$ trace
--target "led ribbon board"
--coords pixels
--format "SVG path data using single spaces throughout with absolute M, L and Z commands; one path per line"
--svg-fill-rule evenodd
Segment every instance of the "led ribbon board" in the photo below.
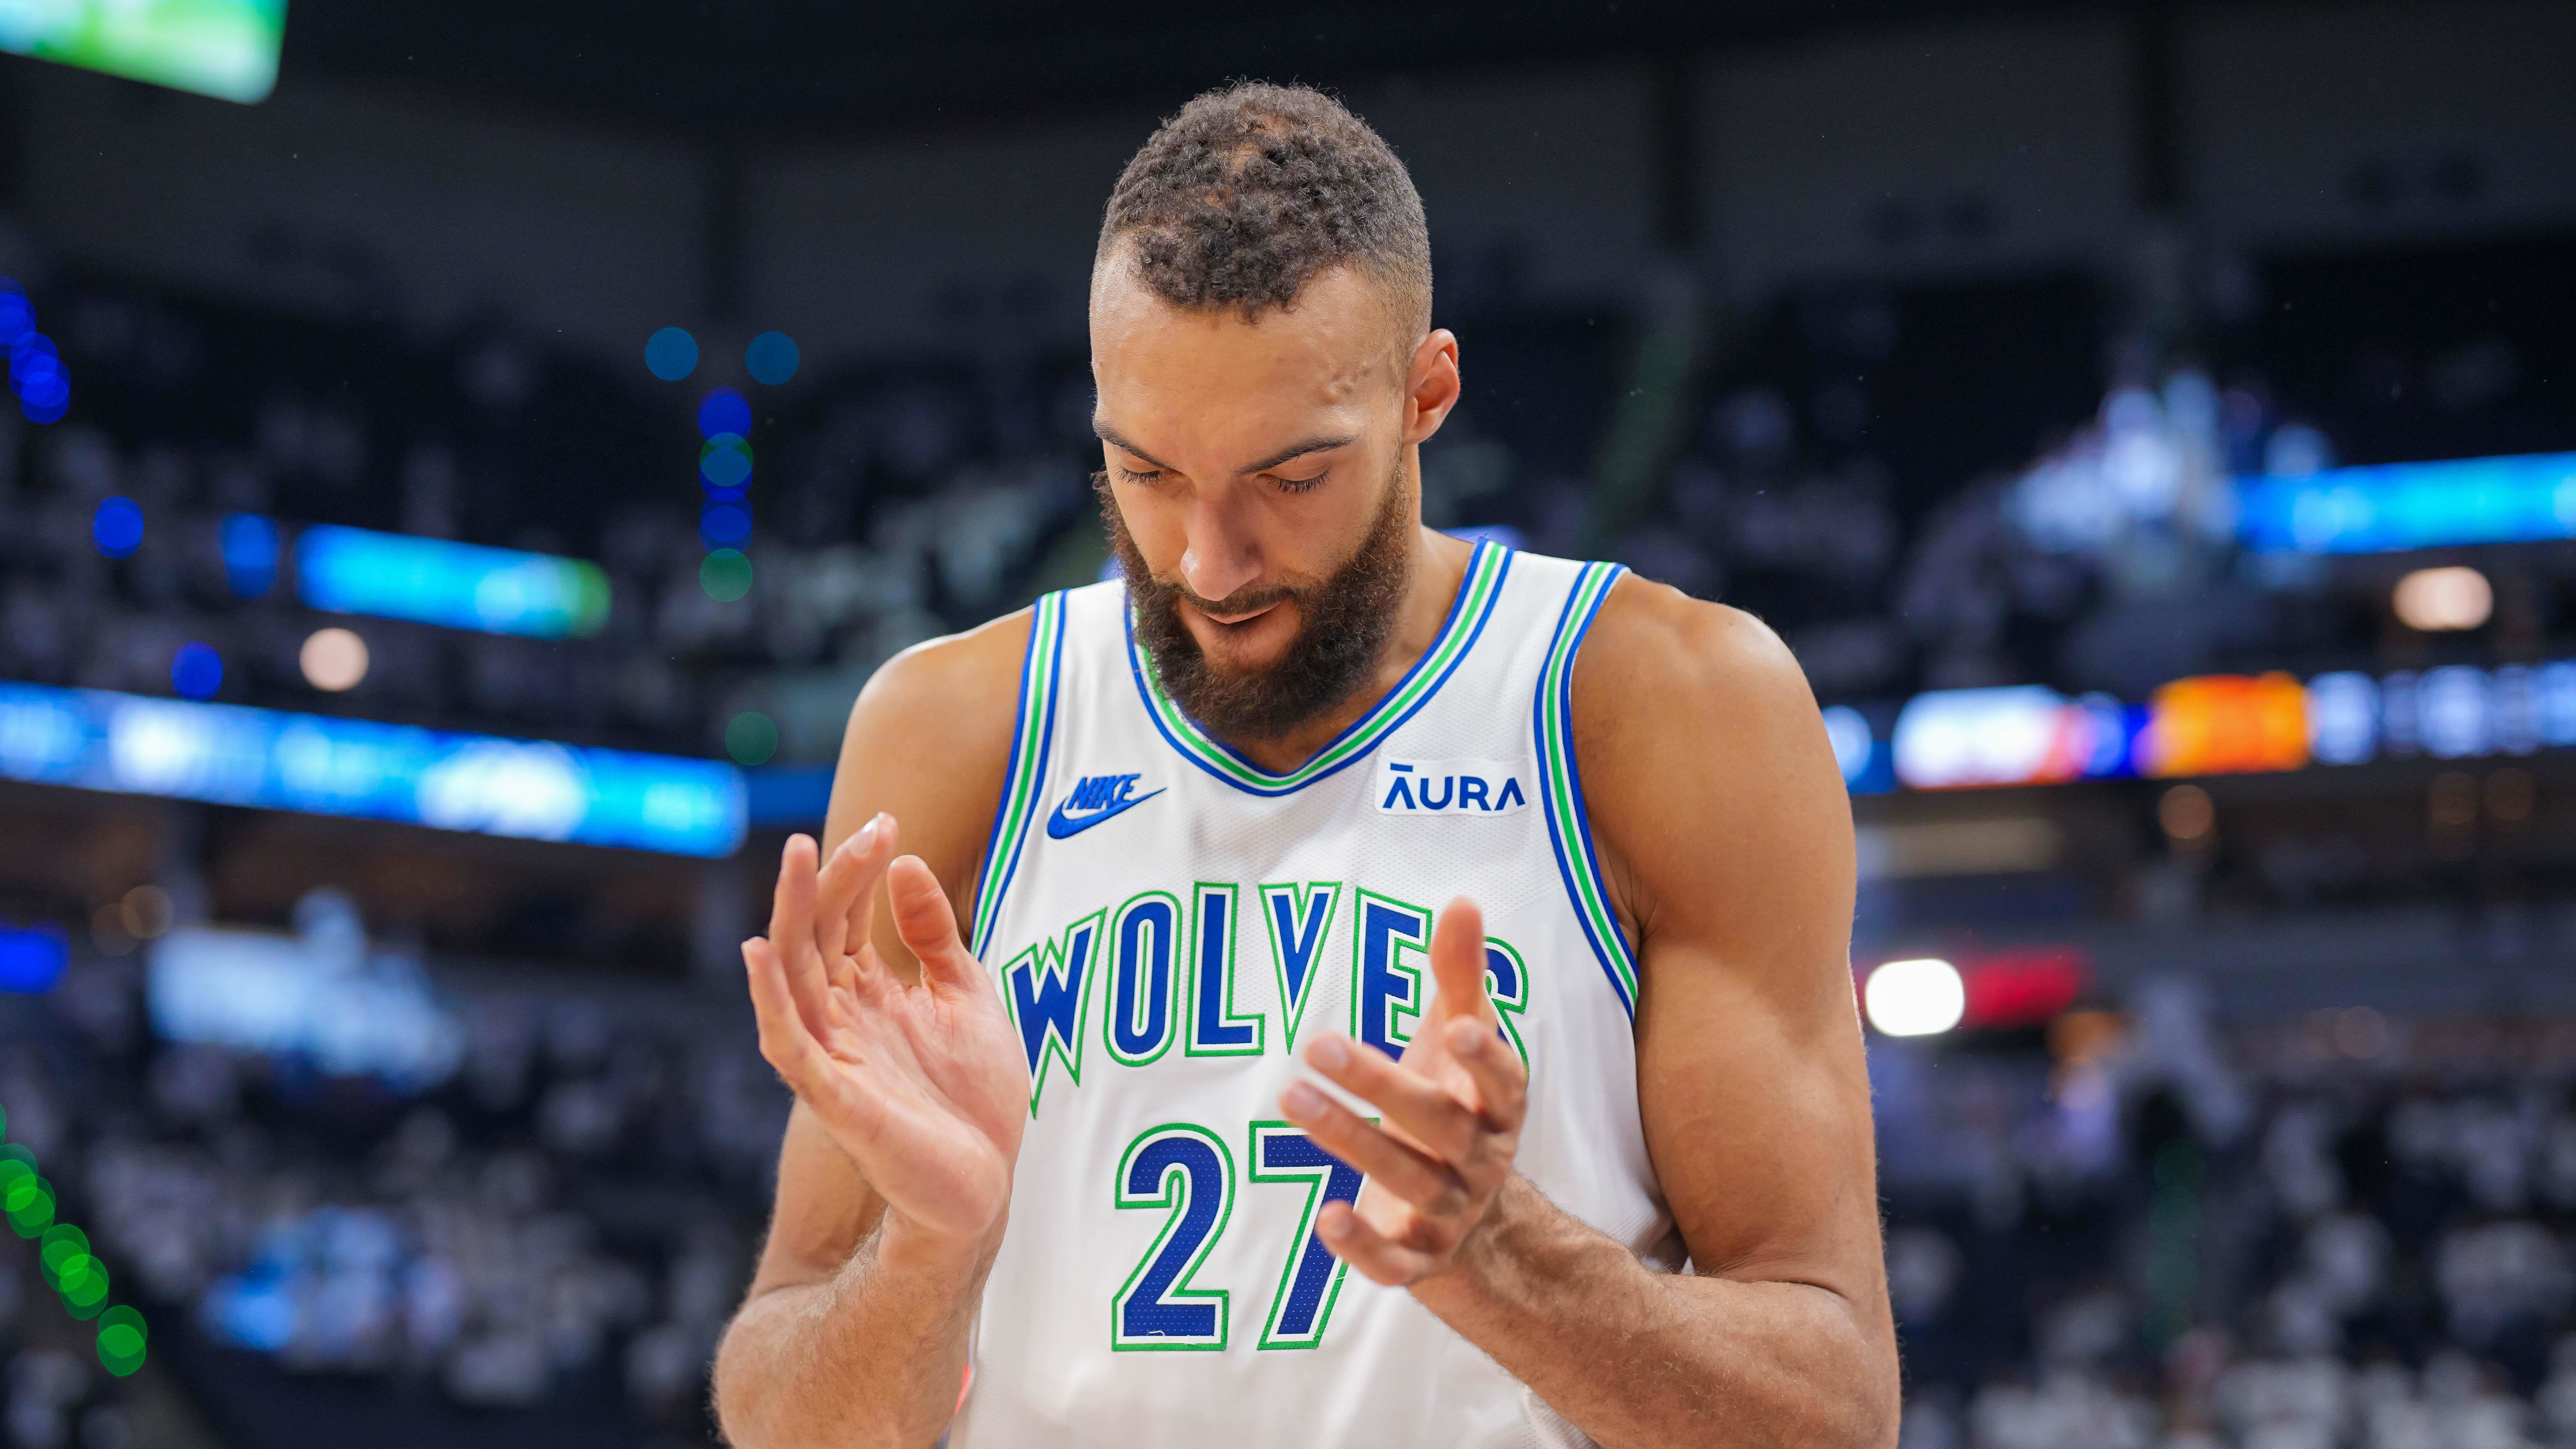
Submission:
M 594 563 L 549 555 L 331 525 L 303 529 L 294 543 L 297 590 L 302 603 L 324 611 L 402 619 L 459 629 L 542 638 L 585 636 L 597 632 L 608 616 L 611 590 L 605 573 Z
M 2288 674 L 2194 676 L 2165 684 L 2141 707 L 2096 694 L 2070 699 L 2040 685 L 1916 694 L 1897 712 L 1892 741 L 1882 745 L 1859 712 L 1841 706 L 1828 713 L 1827 729 L 1855 794 L 1898 786 L 1918 790 L 2051 784 L 2083 779 L 2166 778 L 2295 771 L 2312 765 L 2347 766 L 2381 758 L 2470 759 L 2576 747 L 2576 659 L 2535 665 L 2451 666 L 2374 676 L 2347 670 L 2301 681 Z M 1893 758 L 1893 782 L 1885 781 L 1868 761 Z
M 0 49 L 246 104 L 263 100 L 274 87 L 285 19 L 285 0 L 0 0 Z
M 2248 478 L 2239 481 L 2239 537 L 2247 548 L 2260 552 L 2351 554 L 2576 538 L 2576 452 L 2337 468 L 2300 478 Z
M 588 748 L 257 709 L 15 683 L 0 683 L 0 778 L 300 812 L 386 820 L 475 833 L 631 848 L 681 855 L 722 858 L 738 848 L 746 828 L 746 794 L 741 771 L 725 762 Z

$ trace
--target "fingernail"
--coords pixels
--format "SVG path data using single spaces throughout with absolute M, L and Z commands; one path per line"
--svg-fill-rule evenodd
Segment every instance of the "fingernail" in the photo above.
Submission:
M 1290 1085 L 1282 1094 L 1282 1105 L 1292 1116 L 1301 1117 L 1310 1116 L 1320 1111 L 1323 1104 L 1320 1094 L 1305 1083 L 1299 1082 Z
M 1337 1239 L 1346 1237 L 1349 1231 L 1349 1221 L 1346 1217 L 1337 1215 L 1320 1223 L 1318 1228 L 1325 1236 Z
M 881 816 L 870 819 L 853 837 L 856 848 L 862 851 L 872 848 L 878 832 Z
M 1470 1054 L 1480 1050 L 1485 1040 L 1485 1032 L 1481 1023 L 1470 1020 L 1460 1020 L 1449 1027 L 1453 1050 L 1461 1054 Z
M 1317 1040 L 1310 1048 L 1308 1054 L 1310 1061 L 1321 1069 L 1338 1070 L 1346 1066 L 1349 1059 L 1348 1051 L 1339 1038 L 1329 1036 Z

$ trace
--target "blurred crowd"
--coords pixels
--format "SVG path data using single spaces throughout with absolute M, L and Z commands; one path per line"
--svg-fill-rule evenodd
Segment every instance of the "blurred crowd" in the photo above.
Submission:
M 766 388 L 712 363 L 678 384 L 545 344 L 494 316 L 437 336 L 177 293 L 60 267 L 21 279 L 77 383 L 69 416 L 50 426 L 0 421 L 0 676 L 162 693 L 179 644 L 205 641 L 225 660 L 218 698 L 687 753 L 716 753 L 742 710 L 773 716 L 785 758 L 828 759 L 847 697 L 894 650 L 1099 575 L 1088 374 L 1079 356 L 998 342 L 963 360 L 818 370 Z M 1833 288 L 1779 298 L 1724 335 L 1683 393 L 1679 455 L 1634 507 L 1589 495 L 1583 482 L 1629 380 L 1621 326 L 1508 311 L 1468 318 L 1470 395 L 1425 460 L 1425 513 L 1436 526 L 1512 525 L 1533 548 L 1611 552 L 1649 576 L 1754 610 L 1786 635 L 1827 699 L 1887 698 L 1915 689 L 2035 681 L 2129 693 L 2237 658 L 2334 660 L 2371 644 L 2373 614 L 2282 602 L 2304 582 L 2232 553 L 2225 480 L 2329 466 L 2347 434 L 2377 458 L 2576 444 L 2550 413 L 2541 356 L 2511 318 L 2469 336 L 2282 332 L 2268 311 L 2182 351 L 2126 341 L 2092 282 L 2041 276 L 1947 288 Z M 294 604 L 291 572 L 244 599 L 219 543 L 220 520 L 244 511 L 296 525 L 331 522 L 591 557 L 608 571 L 614 605 L 599 635 L 553 642 L 358 619 L 372 663 L 355 693 L 335 697 L 305 681 L 298 651 L 326 618 Z M 751 595 L 725 603 L 702 588 L 695 402 L 727 379 L 752 399 Z M 2374 273 L 2315 278 L 2292 268 L 2269 283 L 2336 317 L 2382 293 Z M 115 496 L 140 505 L 145 538 L 130 558 L 105 558 L 88 540 L 99 502 Z
M 0 675 L 49 682 L 166 693 L 178 644 L 210 642 L 226 663 L 220 699 L 694 753 L 714 753 L 747 684 L 780 671 L 827 670 L 846 697 L 882 657 L 919 639 L 1011 606 L 1047 544 L 1087 513 L 1088 385 L 1037 358 L 818 377 L 754 394 L 753 589 L 747 600 L 721 603 L 702 588 L 695 405 L 718 372 L 676 385 L 617 371 L 526 338 L 499 320 L 442 339 L 176 295 L 121 281 L 66 272 L 26 279 L 41 316 L 78 372 L 80 394 L 60 424 L 0 423 Z M 245 599 L 218 537 L 222 518 L 262 514 L 286 526 L 330 522 L 593 558 L 609 571 L 613 608 L 600 634 L 562 642 L 472 634 L 386 620 L 331 620 L 295 604 L 291 567 Z M 305 637 L 324 622 L 349 622 L 369 643 L 368 677 L 344 703 L 306 683 L 297 659 Z M 140 505 L 145 536 L 130 558 L 106 558 L 90 541 L 98 503 L 116 496 Z
M 51 1002 L 16 1002 L 0 1077 L 12 1135 L 63 1188 L 64 1218 L 84 1224 L 127 1298 L 152 1316 L 155 1353 L 229 1437 L 269 1443 L 332 1407 L 303 1386 L 360 1380 L 392 1394 L 458 1410 L 546 1410 L 454 1422 L 423 1416 L 416 1437 L 427 1444 L 469 1422 L 481 1443 L 705 1443 L 705 1365 L 747 1278 L 787 1099 L 742 1033 L 709 1032 L 703 1003 L 616 991 L 551 996 L 524 989 L 470 990 L 452 997 L 468 1046 L 453 1080 L 412 1096 L 365 1078 L 320 1076 L 309 1063 L 145 1038 L 140 980 L 118 962 L 81 967 Z M 66 1437 L 71 1420 L 26 1406 L 59 1400 L 61 1372 L 38 1359 L 11 1369 L 10 1441 L 24 1449 L 115 1448 Z M 47 1313 L 24 1262 L 4 1261 L 0 1307 L 23 1298 L 22 1317 Z M 370 1435 L 405 1443 L 400 1425 Z
M 2082 1009 L 2029 1036 L 1873 1042 L 1891 1288 L 1907 1362 L 1906 1449 L 2533 1449 L 2576 1444 L 2576 1027 L 2548 1020 L 2405 1022 L 2356 1007 L 2265 1029 L 2221 1031 L 2187 979 L 2142 985 L 2119 1011 Z M 122 1286 L 153 1317 L 155 1361 L 226 1434 L 264 1440 L 325 1419 L 334 1386 L 367 1386 L 374 1416 L 398 1401 L 404 1421 L 367 1432 L 392 1445 L 458 1431 L 495 1443 L 705 1443 L 704 1373 L 715 1340 L 746 1279 L 785 1098 L 745 1045 L 719 1044 L 670 999 L 469 988 L 450 994 L 470 1043 L 455 1079 L 413 1097 L 298 1063 L 146 1038 L 137 979 L 114 962 L 88 962 L 50 999 L 10 1006 L 0 1064 L 11 1138 L 37 1152 Z M 23 1255 L 0 1253 L 6 1442 L 24 1449 L 122 1449 L 130 1407 L 59 1329 Z
M 2039 683 L 2137 698 L 2168 680 L 2210 670 L 2355 668 L 2387 642 L 2380 586 L 2338 592 L 2321 560 L 2248 555 L 2236 547 L 2233 479 L 2306 476 L 2337 465 L 2576 449 L 2576 429 L 2557 392 L 2571 304 L 2541 276 L 2568 256 L 2565 242 L 2369 257 L 2241 259 L 2217 268 L 2203 326 L 2154 341 L 2097 285 L 2050 274 L 1944 287 L 1827 287 L 1779 299 L 1742 321 L 1710 366 L 1680 459 L 1608 546 L 1641 573 L 1756 612 L 1785 636 L 1826 701 L 1885 699 L 1924 689 Z M 2514 590 L 2535 634 L 2567 622 L 2544 578 L 2556 564 L 2524 558 Z
M 2189 985 L 2165 981 L 2145 990 L 2126 1017 L 2079 1012 L 2050 1029 L 2052 1052 L 1928 1051 L 1874 1042 L 1891 1217 L 1887 1259 L 1908 1362 L 1907 1449 L 2221 1449 L 2528 1449 L 2576 1443 L 2576 1032 L 2565 1022 L 2394 1023 L 2363 1007 L 2322 1014 L 2286 1028 L 2220 1036 L 2206 1025 Z

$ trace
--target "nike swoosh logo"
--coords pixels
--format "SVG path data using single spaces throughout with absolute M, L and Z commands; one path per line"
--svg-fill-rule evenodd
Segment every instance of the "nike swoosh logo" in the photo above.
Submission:
M 1050 838 L 1063 839 L 1075 835 L 1163 793 L 1167 786 L 1141 796 L 1136 796 L 1095 812 L 1071 818 L 1065 813 L 1070 800 L 1060 803 L 1047 821 L 1046 832 Z

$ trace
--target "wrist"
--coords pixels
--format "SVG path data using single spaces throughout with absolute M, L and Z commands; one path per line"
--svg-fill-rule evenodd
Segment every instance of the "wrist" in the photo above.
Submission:
M 888 1207 L 876 1235 L 874 1261 L 881 1271 L 939 1276 L 977 1277 L 998 1250 L 1008 1212 L 998 1214 L 991 1226 L 980 1232 L 962 1234 L 939 1232 L 924 1228 Z
M 1464 1310 L 1483 1297 L 1510 1257 L 1513 1226 L 1526 1210 L 1531 1196 L 1525 1181 L 1516 1172 L 1506 1179 L 1475 1226 L 1462 1238 L 1446 1270 L 1410 1285 L 1418 1300 L 1444 1319 Z

